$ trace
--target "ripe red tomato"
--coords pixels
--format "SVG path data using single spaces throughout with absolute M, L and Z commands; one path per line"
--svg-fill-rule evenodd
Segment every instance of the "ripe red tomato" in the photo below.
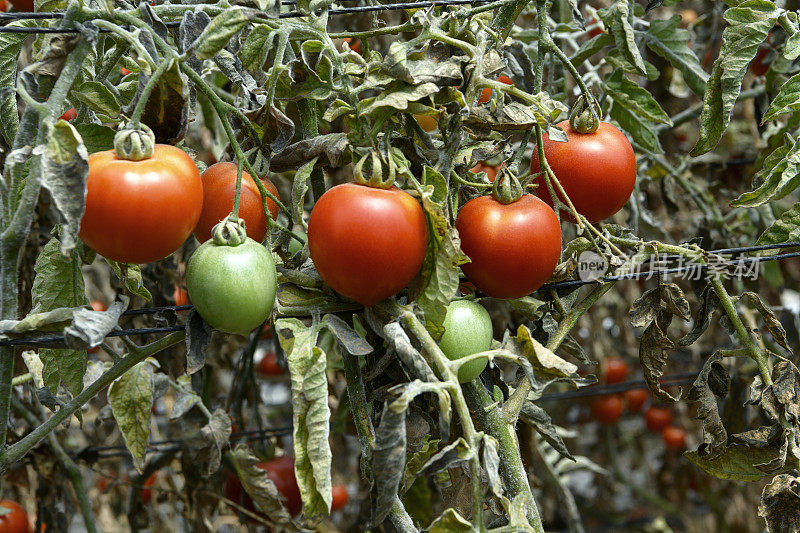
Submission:
M 151 501 L 152 497 L 152 490 L 147 488 L 143 488 L 141 491 L 141 501 L 143 505 L 147 505 Z M 155 472 L 149 476 L 142 485 L 143 487 L 151 487 L 155 485 L 157 477 L 158 472 Z
M 553 142 L 546 133 L 543 139 L 544 151 L 548 163 L 578 212 L 583 215 L 591 222 L 597 222 L 609 217 L 621 209 L 629 199 L 635 185 L 637 169 L 635 155 L 629 142 L 623 133 L 613 125 L 602 121 L 596 133 L 581 134 L 571 130 L 567 120 L 558 124 L 568 136 L 568 142 Z M 537 195 L 549 204 L 553 205 L 544 177 L 540 176 L 535 180 L 538 185 Z M 538 157 L 532 157 L 531 171 L 535 173 L 541 172 Z
M 104 257 L 123 263 L 148 263 L 162 259 L 178 249 L 189 236 L 197 223 L 203 204 L 203 188 L 198 170 L 193 160 L 183 151 L 173 146 L 156 144 L 151 158 L 139 161 L 120 160 L 112 149 L 90 155 L 85 209 L 79 234 L 86 244 Z
M 128 69 L 124 67 L 121 67 L 120 70 L 121 76 L 124 77 L 131 73 L 132 72 Z
M 295 476 L 294 469 L 294 456 L 285 455 L 268 461 L 257 463 L 257 467 L 266 471 L 269 478 L 275 485 L 277 489 L 284 498 L 284 503 L 290 514 L 294 516 L 302 510 L 302 500 Z M 237 503 L 241 502 L 244 508 L 251 511 L 255 511 L 255 505 L 247 493 L 243 491 L 239 479 L 234 475 L 229 475 L 226 481 L 225 492 L 226 498 Z
M 608 384 L 620 383 L 626 380 L 629 372 L 629 368 L 626 362 L 620 357 L 611 357 L 604 360 L 603 365 L 605 382 Z
M 682 428 L 671 426 L 667 426 L 662 431 L 662 439 L 664 440 L 665 444 L 668 449 L 678 451 L 686 448 L 686 431 Z
M 27 514 L 21 505 L 14 501 L 10 500 L 0 500 L 0 506 L 10 510 L 7 514 L 0 516 L 0 532 L 5 533 L 28 533 L 29 524 Z
M 605 33 L 602 27 L 598 24 L 598 20 L 594 17 L 592 17 L 586 26 L 591 26 L 595 25 L 595 27 L 588 31 L 587 34 L 590 38 L 592 38 L 603 33 Z
M 622 416 L 624 408 L 622 398 L 618 395 L 609 395 L 607 396 L 601 396 L 595 399 L 592 405 L 592 411 L 596 419 L 602 423 L 608 425 L 616 423 Z
M 7 0 L 0 0 L 0 12 L 4 12 L 8 11 L 8 3 L 5 1 Z
M 770 51 L 768 47 L 763 47 L 758 49 L 758 51 L 756 55 L 750 64 L 750 69 L 751 73 L 755 76 L 764 76 L 768 70 L 771 62 L 765 61 Z
M 107 307 L 105 303 L 100 300 L 92 300 L 90 303 L 91 308 L 95 311 L 106 311 Z M 88 353 L 97 353 L 100 349 L 99 345 L 94 347 L 87 350 Z
M 500 168 L 500 165 L 491 165 L 483 161 L 479 161 L 475 166 L 470 169 L 470 172 L 474 173 L 485 172 L 490 182 L 494 182 L 498 172 Z
M 506 299 L 519 298 L 529 294 L 540 287 L 552 274 L 558 262 L 561 244 L 561 234 L 558 221 L 553 210 L 537 197 L 527 194 L 511 204 L 502 204 L 491 196 L 484 196 L 472 199 L 464 205 L 458 213 L 456 224 L 461 240 L 461 249 L 472 261 L 461 266 L 466 277 L 480 290 L 491 297 Z
M 210 166 L 201 176 L 203 189 L 203 205 L 200 218 L 194 230 L 194 235 L 201 244 L 211 238 L 211 232 L 213 227 L 228 216 L 231 212 L 233 205 L 237 172 L 237 166 L 230 162 L 220 162 Z M 254 180 L 248 172 L 243 172 L 240 198 L 239 217 L 244 220 L 248 236 L 257 242 L 262 242 L 267 235 L 268 227 L 264 214 L 261 196 Z M 261 178 L 262 185 L 278 199 L 278 190 L 268 178 Z M 278 205 L 268 197 L 267 206 L 273 221 L 278 215 Z
M 623 394 L 626 400 L 628 407 L 628 411 L 632 413 L 636 413 L 640 412 L 649 397 L 649 392 L 645 389 L 641 388 L 639 389 L 634 389 L 626 391 Z
M 658 433 L 671 424 L 673 420 L 672 412 L 668 408 L 652 406 L 645 411 L 644 415 L 646 426 L 651 432 Z
M 322 279 L 334 290 L 366 306 L 370 306 L 399 292 L 415 277 L 422 265 L 428 244 L 427 221 L 420 205 L 412 196 L 397 188 L 381 189 L 348 183 L 333 187 L 323 194 L 312 209 L 308 226 L 308 243 L 311 257 Z
M 9 2 L 17 11 L 22 12 L 34 12 L 34 0 L 9 0 Z
M 486 86 L 482 90 L 478 100 L 478 104 L 489 102 L 491 98 L 491 94 L 492 90 Z M 505 75 L 500 75 L 496 80 L 500 82 L 509 85 L 513 85 L 513 81 L 509 77 Z
M 67 121 L 71 121 L 77 117 L 77 112 L 75 108 L 71 107 L 60 116 L 60 119 L 63 120 Z
M 266 376 L 279 376 L 285 374 L 285 369 L 278 364 L 277 359 L 277 353 L 273 350 L 269 350 L 264 355 L 257 365 L 257 370 L 259 374 Z
M 350 49 L 358 54 L 362 54 L 361 40 L 355 39 L 349 37 L 342 40 L 348 43 Z
M 338 483 L 332 486 L 332 501 L 331 510 L 334 511 L 339 509 L 343 507 L 347 504 L 349 500 L 349 496 L 347 488 L 344 484 Z

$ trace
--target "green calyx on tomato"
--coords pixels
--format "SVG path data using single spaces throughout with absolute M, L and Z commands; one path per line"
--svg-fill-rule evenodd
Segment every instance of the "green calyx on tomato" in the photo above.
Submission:
M 394 184 L 399 174 L 408 173 L 408 162 L 402 152 L 396 149 L 391 149 L 385 154 L 373 149 L 368 153 L 361 157 L 354 167 L 354 182 L 357 184 L 382 189 L 388 189 L 395 186 Z M 367 171 L 366 164 L 368 160 L 371 164 Z M 384 165 L 386 166 L 387 171 L 384 175 Z
M 591 102 L 587 102 L 585 95 L 581 94 L 569 114 L 569 124 L 571 129 L 575 132 L 583 134 L 588 134 L 595 133 L 598 129 L 601 121 L 598 113 L 599 106 L 592 96 Z
M 118 158 L 131 161 L 139 161 L 153 157 L 155 142 L 155 136 L 152 130 L 146 124 L 139 124 L 137 128 L 129 123 L 117 132 L 114 137 L 114 150 Z
M 508 167 L 504 166 L 499 170 L 493 183 L 492 192 L 493 197 L 499 202 L 503 204 L 510 204 L 519 200 L 523 193 L 523 188 L 515 174 Z
M 439 346 L 444 354 L 451 360 L 455 360 L 478 353 L 490 350 L 493 336 L 491 319 L 485 308 L 476 302 L 468 300 L 457 300 L 450 303 L 447 308 L 443 324 L 445 331 L 439 342 Z M 458 378 L 460 383 L 464 383 L 474 380 L 482 373 L 488 362 L 488 358 L 481 358 L 462 364 L 458 370 Z
M 89 174 L 87 178 L 85 208 L 80 227 L 79 236 L 89 247 L 102 256 L 120 263 L 148 263 L 162 259 L 177 250 L 191 234 L 199 219 L 203 203 L 203 190 L 199 172 L 195 163 L 184 151 L 169 145 L 155 144 L 151 158 L 134 161 L 119 158 L 114 150 L 92 153 L 89 158 Z
M 567 120 L 557 124 L 567 135 L 567 142 L 561 142 L 550 139 L 546 133 L 543 137 L 543 149 L 548 165 L 578 213 L 593 223 L 606 219 L 616 213 L 627 203 L 635 186 L 637 169 L 635 155 L 629 141 L 623 133 L 610 123 L 601 122 L 595 133 L 582 134 L 570 129 Z M 540 175 L 534 180 L 537 185 L 537 195 L 552 207 L 554 203 L 546 182 L 546 177 L 542 175 L 538 157 L 532 157 L 531 172 Z M 562 212 L 562 216 L 574 221 L 571 212 Z M 567 204 L 566 198 L 561 197 L 561 202 Z M 556 194 L 561 195 L 556 188 Z
M 308 225 L 308 244 L 311 258 L 321 278 L 335 291 L 366 306 L 370 306 L 399 292 L 417 275 L 424 261 L 428 243 L 428 224 L 421 206 L 412 196 L 396 187 L 382 189 L 346 182 L 329 189 L 318 199 L 311 212 Z
M 489 296 L 502 299 L 513 299 L 528 295 L 543 285 L 552 274 L 559 261 L 561 245 L 560 225 L 554 211 L 542 200 L 529 194 L 524 194 L 515 203 L 503 204 L 491 196 L 483 196 L 470 200 L 459 211 L 455 225 L 461 240 L 461 249 L 471 260 L 461 266 L 463 272 L 478 289 Z
M 264 246 L 247 237 L 243 225 L 227 220 L 214 228 L 214 237 L 200 246 L 192 255 L 187 263 L 186 278 L 188 295 L 200 316 L 214 328 L 227 333 L 245 335 L 268 319 L 273 309 L 277 288 L 277 278 L 275 264 L 271 254 Z

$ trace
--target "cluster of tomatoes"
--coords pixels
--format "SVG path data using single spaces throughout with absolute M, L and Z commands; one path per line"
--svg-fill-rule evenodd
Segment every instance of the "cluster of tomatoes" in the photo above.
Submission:
M 640 413 L 649 397 L 647 389 L 634 389 L 625 391 L 622 395 L 616 394 L 606 395 L 597 397 L 592 404 L 592 412 L 596 419 L 605 425 L 614 425 L 622 416 L 626 402 L 630 413 Z M 683 450 L 686 446 L 686 433 L 684 429 L 673 425 L 673 415 L 670 409 L 661 406 L 651 405 L 644 411 L 643 416 L 647 429 L 653 433 L 660 434 L 667 448 L 671 450 Z M 626 362 L 620 357 L 612 357 L 604 360 L 603 369 L 603 381 L 607 384 L 612 384 L 624 382 L 629 374 L 629 368 Z

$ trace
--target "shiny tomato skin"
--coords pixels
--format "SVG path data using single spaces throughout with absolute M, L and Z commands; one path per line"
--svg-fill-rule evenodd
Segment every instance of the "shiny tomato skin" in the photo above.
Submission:
M 461 239 L 461 249 L 472 261 L 461 266 L 463 272 L 478 289 L 489 296 L 502 299 L 513 299 L 528 295 L 545 283 L 554 271 L 559 259 L 561 240 L 560 226 L 553 210 L 537 197 L 527 194 L 511 204 L 502 204 L 489 195 L 471 199 L 459 211 L 455 225 Z
M 34 12 L 34 0 L 9 0 L 9 2 L 17 11 L 22 12 Z
M 71 107 L 60 116 L 60 119 L 63 120 L 67 121 L 71 121 L 77 117 L 77 112 L 75 108 Z
M 673 420 L 672 412 L 668 409 L 663 407 L 652 406 L 645 411 L 644 416 L 647 429 L 654 433 L 658 433 L 671 424 Z
M 332 485 L 332 499 L 331 510 L 334 511 L 343 508 L 347 504 L 349 500 L 349 496 L 347 488 L 344 484 L 339 483 Z
M 605 383 L 612 384 L 623 382 L 626 380 L 629 372 L 629 368 L 626 362 L 621 357 L 611 357 L 604 360 L 603 366 L 604 368 L 604 375 Z
M 119 160 L 113 150 L 94 153 L 89 158 L 89 173 L 87 184 L 86 205 L 79 233 L 84 242 L 102 256 L 123 263 L 148 263 L 162 259 L 177 250 L 191 234 L 199 218 L 203 202 L 203 191 L 199 172 L 193 160 L 183 151 L 172 146 L 156 144 L 152 158 L 140 161 Z
M 686 448 L 686 433 L 683 428 L 672 426 L 667 426 L 662 431 L 662 438 L 667 448 L 671 450 L 678 451 Z
M 14 501 L 10 500 L 0 500 L 0 506 L 10 510 L 9 513 L 0 516 L 0 532 L 5 533 L 28 533 L 29 523 L 27 513 L 21 505 Z
M 470 172 L 474 173 L 485 172 L 490 182 L 494 182 L 496 178 L 498 172 L 500 168 L 500 165 L 491 165 L 483 161 L 479 161 L 475 166 L 470 169 Z
M 211 233 L 214 226 L 230 214 L 233 206 L 237 171 L 237 166 L 230 162 L 221 162 L 211 165 L 201 176 L 203 187 L 203 208 L 198 223 L 193 232 L 198 241 L 202 243 L 211 238 Z M 253 178 L 248 173 L 243 171 L 239 211 L 239 217 L 244 220 L 248 236 L 258 242 L 262 242 L 266 236 L 268 227 L 264 214 L 260 193 Z M 261 178 L 262 185 L 278 199 L 278 191 L 274 184 L 267 178 Z M 273 220 L 277 218 L 279 209 L 276 203 L 268 198 L 267 207 Z
M 476 302 L 467 300 L 457 300 L 451 302 L 447 307 L 443 325 L 446 330 L 439 341 L 439 346 L 447 357 L 453 361 L 473 354 L 490 350 L 493 336 L 491 317 L 485 308 Z M 476 379 L 482 372 L 488 363 L 488 359 L 482 358 L 463 364 L 458 371 L 458 378 L 460 383 L 465 383 Z
M 483 88 L 479 97 L 478 102 L 480 104 L 489 102 L 491 98 L 491 89 L 487 87 Z M 513 81 L 509 77 L 505 75 L 501 75 L 497 77 L 497 81 L 509 85 L 513 85 Z
M 427 221 L 420 205 L 412 196 L 396 187 L 381 189 L 350 183 L 334 186 L 323 194 L 312 209 L 308 226 L 308 243 L 311 257 L 322 279 L 337 292 L 366 306 L 370 306 L 399 292 L 416 276 L 422 266 L 428 243 Z
M 648 389 L 640 388 L 626 391 L 623 393 L 628 407 L 628 411 L 632 413 L 637 413 L 641 411 L 649 396 Z
M 597 420 L 606 425 L 610 425 L 616 423 L 622 416 L 624 407 L 622 399 L 619 395 L 608 395 L 606 396 L 601 396 L 595 399 L 592 405 L 592 412 Z
M 195 250 L 187 263 L 186 278 L 188 295 L 197 311 L 206 322 L 216 329 L 228 333 L 247 335 L 269 318 L 274 305 L 277 288 L 277 276 L 274 261 L 270 252 L 265 246 L 247 237 L 244 243 L 237 246 L 218 245 L 212 240 L 207 241 Z
M 635 155 L 629 141 L 621 131 L 611 124 L 602 121 L 597 132 L 590 134 L 581 134 L 571 130 L 567 120 L 557 124 L 567 134 L 568 142 L 553 142 L 545 132 L 543 140 L 544 151 L 548 163 L 578 212 L 592 222 L 599 222 L 618 212 L 627 202 L 634 188 L 637 171 Z M 552 206 L 552 201 L 544 178 L 540 176 L 534 181 L 538 184 L 537 195 Z M 538 157 L 532 157 L 531 172 L 540 173 Z

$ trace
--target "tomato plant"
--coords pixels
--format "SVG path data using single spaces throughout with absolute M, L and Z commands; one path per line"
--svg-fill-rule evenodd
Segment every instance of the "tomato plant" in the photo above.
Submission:
M 191 234 L 200 216 L 203 199 L 203 192 L 199 173 L 193 160 L 183 150 L 167 145 L 156 145 L 151 157 L 137 161 L 120 159 L 113 149 L 90 155 L 85 209 L 80 225 L 80 238 L 101 256 L 122 263 L 147 263 L 159 260 L 173 253 Z
M 645 422 L 648 430 L 655 433 L 658 433 L 671 424 L 673 420 L 672 412 L 668 408 L 655 406 L 651 406 L 644 413 Z
M 592 223 L 604 220 L 617 212 L 627 203 L 636 182 L 637 168 L 635 155 L 629 141 L 621 131 L 610 123 L 601 122 L 595 133 L 579 133 L 571 129 L 569 121 L 564 121 L 557 124 L 567 135 L 567 142 L 554 141 L 546 134 L 543 139 L 543 148 L 548 164 L 578 213 L 584 216 Z M 538 185 L 537 194 L 552 206 L 553 202 L 543 176 L 535 180 Z M 538 157 L 533 157 L 531 171 L 535 173 L 541 172 Z
M 228 162 L 220 162 L 212 165 L 204 171 L 201 177 L 203 188 L 203 205 L 200 217 L 194 230 L 194 235 L 201 244 L 211 238 L 212 228 L 228 216 L 233 206 L 237 171 L 236 164 Z M 255 181 L 249 173 L 243 171 L 239 209 L 239 216 L 244 220 L 248 236 L 258 242 L 262 242 L 266 236 L 268 229 L 260 193 Z M 261 178 L 262 185 L 278 199 L 278 190 L 268 178 Z M 267 206 L 271 217 L 275 219 L 278 214 L 278 205 L 267 197 Z
M 366 306 L 370 306 L 399 292 L 416 276 L 422 265 L 428 242 L 427 224 L 421 207 L 413 197 L 397 188 L 383 189 L 354 184 L 343 184 L 330 189 L 316 202 L 310 216 L 308 227 L 308 243 L 311 257 L 322 279 L 337 292 Z
M 624 406 L 622 399 L 619 395 L 608 395 L 596 398 L 592 404 L 592 412 L 596 419 L 602 423 L 608 425 L 614 424 L 622 417 Z
M 539 288 L 550 276 L 558 263 L 561 245 L 561 233 L 558 221 L 552 209 L 539 199 L 531 195 L 524 195 L 518 200 L 509 204 L 503 204 L 489 195 L 470 200 L 459 211 L 455 226 L 461 239 L 461 248 L 471 261 L 461 266 L 468 279 L 482 292 L 496 298 L 520 298 Z
M 492 341 L 492 328 L 491 319 L 487 311 L 478 303 L 467 300 L 455 300 L 448 305 L 443 326 L 445 331 L 439 342 L 439 346 L 447 357 L 453 361 L 470 355 L 490 350 Z M 478 377 L 486 366 L 488 359 L 480 358 L 463 364 L 458 370 L 458 382 L 465 383 Z

